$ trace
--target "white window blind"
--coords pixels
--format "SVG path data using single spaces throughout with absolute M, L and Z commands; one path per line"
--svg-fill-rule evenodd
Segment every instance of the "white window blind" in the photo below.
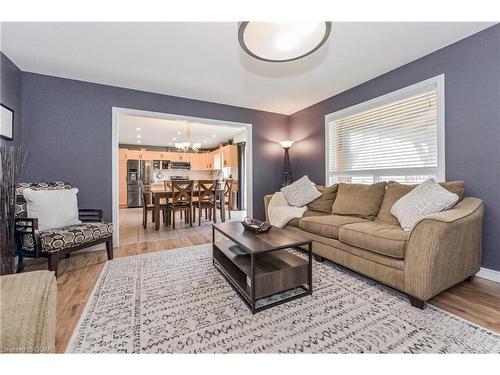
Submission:
M 330 184 L 336 182 L 370 183 L 386 180 L 394 180 L 404 183 L 416 183 L 438 175 L 439 148 L 438 135 L 439 118 L 438 113 L 438 86 L 434 85 L 426 85 L 420 89 L 412 90 L 403 95 L 385 96 L 381 102 L 369 105 L 368 107 L 356 106 L 359 110 L 342 111 L 337 115 L 333 114 L 332 119 L 327 124 L 327 179 Z

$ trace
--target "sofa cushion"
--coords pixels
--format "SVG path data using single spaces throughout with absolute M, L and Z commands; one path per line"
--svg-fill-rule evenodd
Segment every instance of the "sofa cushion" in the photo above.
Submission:
M 331 215 L 333 204 L 335 200 L 338 188 L 338 184 L 335 184 L 331 186 L 322 186 L 316 185 L 316 188 L 320 191 L 321 195 L 320 197 L 316 199 L 312 202 L 308 204 L 308 209 L 327 213 Z
M 365 184 L 350 184 L 340 183 L 338 189 L 337 196 L 332 208 L 332 213 L 338 215 L 343 215 L 356 216 L 372 220 L 375 218 L 379 210 L 384 197 L 386 183 L 385 181 L 369 185 Z
M 322 236 L 330 238 L 338 239 L 339 234 L 339 230 L 344 224 L 367 222 L 367 220 L 359 217 L 348 216 L 334 215 L 325 215 L 327 216 L 306 217 L 301 219 L 299 223 L 299 228 L 305 231 Z
M 360 223 L 348 224 L 341 227 L 339 231 L 339 240 L 344 243 L 394 258 L 403 259 L 407 241 L 409 237 L 409 232 L 404 232 L 399 225 L 391 225 L 374 222 L 364 222 Z
M 321 196 L 321 194 L 315 186 L 313 182 L 310 181 L 307 175 L 303 176 L 303 177 L 289 185 L 283 187 L 281 191 L 284 195 L 286 199 L 291 206 L 302 207 L 313 201 Z
M 98 240 L 112 235 L 113 231 L 113 226 L 111 223 L 95 222 L 89 222 L 76 225 L 68 226 L 60 228 L 45 230 L 39 232 L 42 252 L 53 252 L 58 251 Z M 33 249 L 33 241 L 31 236 L 25 236 L 24 247 L 28 250 Z
M 377 222 L 395 225 L 399 225 L 399 222 L 396 217 L 392 215 L 390 211 L 395 202 L 414 189 L 418 185 L 414 184 L 403 184 L 393 181 L 388 181 L 387 186 L 382 204 L 375 220 Z M 438 183 L 443 187 L 449 191 L 459 196 L 459 201 L 463 200 L 465 185 L 463 181 L 451 181 L 445 182 Z
M 308 217 L 312 217 L 323 216 L 330 215 L 328 214 L 323 212 L 312 210 L 308 210 L 304 213 L 303 218 Z M 299 227 L 299 223 L 302 218 L 294 218 L 287 223 L 287 226 L 296 227 L 298 228 Z

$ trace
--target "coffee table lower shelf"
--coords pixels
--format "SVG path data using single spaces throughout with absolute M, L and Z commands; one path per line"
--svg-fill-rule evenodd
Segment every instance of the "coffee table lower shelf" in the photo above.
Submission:
M 238 294 L 253 314 L 289 301 L 312 294 L 312 253 L 310 248 L 309 261 L 301 258 L 285 249 L 274 250 L 260 254 L 248 253 L 244 254 L 230 250 L 236 244 L 229 240 L 213 242 L 213 263 L 215 267 Z M 292 290 L 290 295 L 268 303 L 264 303 L 264 298 Z

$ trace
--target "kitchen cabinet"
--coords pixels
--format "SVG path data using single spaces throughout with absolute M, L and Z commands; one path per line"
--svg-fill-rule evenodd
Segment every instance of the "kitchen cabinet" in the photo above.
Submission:
M 169 152 L 159 151 L 152 151 L 151 154 L 151 159 L 154 160 L 170 160 L 168 157 Z
M 219 149 L 212 152 L 213 157 L 212 158 L 213 161 L 211 169 L 218 170 L 222 169 L 222 151 L 223 150 Z
M 136 160 L 151 160 L 151 153 L 150 151 L 142 150 L 127 150 L 127 159 Z
M 120 157 L 119 164 L 119 206 L 122 207 L 127 207 L 127 160 L 125 155 L 124 157 Z
M 208 158 L 209 154 L 205 153 L 195 153 L 197 154 L 192 154 L 190 155 L 191 159 L 191 169 L 194 170 L 205 170 L 209 169 L 207 163 Z
M 127 160 L 127 151 L 129 150 L 125 149 L 119 149 L 119 160 Z
M 190 155 L 189 153 L 173 152 L 168 152 L 167 155 L 168 156 L 167 159 L 173 161 L 190 161 Z
M 222 148 L 222 167 L 235 167 L 235 169 L 238 165 L 237 152 L 237 145 L 227 145 Z

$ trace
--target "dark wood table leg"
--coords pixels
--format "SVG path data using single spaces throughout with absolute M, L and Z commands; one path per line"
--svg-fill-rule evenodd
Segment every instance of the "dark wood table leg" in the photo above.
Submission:
M 221 222 L 225 222 L 225 198 L 224 191 L 222 190 L 220 191 L 219 192 L 219 199 L 221 207 Z
M 255 305 L 256 305 L 255 296 L 255 255 L 253 252 L 251 255 L 251 272 L 250 270 L 251 278 L 251 290 L 250 294 L 251 304 L 251 310 L 252 314 L 256 314 L 256 310 Z
M 313 290 L 312 281 L 312 243 L 310 242 L 308 246 L 309 269 L 308 279 L 309 285 L 309 291 L 312 295 L 312 288 Z
M 155 224 L 155 230 L 158 231 L 160 226 L 160 199 L 158 198 L 154 198 L 154 206 Z

